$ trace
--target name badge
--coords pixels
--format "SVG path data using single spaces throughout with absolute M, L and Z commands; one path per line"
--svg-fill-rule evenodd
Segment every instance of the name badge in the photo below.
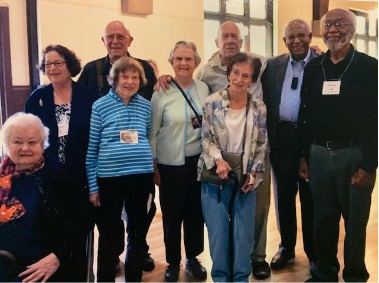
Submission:
M 134 130 L 121 130 L 120 133 L 120 143 L 133 144 L 138 144 L 138 131 Z
M 57 126 L 58 126 L 58 137 L 60 137 L 68 135 L 69 126 L 68 121 L 67 119 L 63 119 L 63 120 L 59 122 Z
M 323 95 L 339 95 L 340 93 L 340 91 L 341 81 L 324 81 L 323 85 L 322 94 Z

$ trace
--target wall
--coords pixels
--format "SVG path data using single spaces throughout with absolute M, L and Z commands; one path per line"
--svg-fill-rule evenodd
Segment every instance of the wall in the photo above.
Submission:
M 153 0 L 153 14 L 146 16 L 131 15 L 121 13 L 121 0 L 38 0 L 39 15 L 38 19 L 40 30 L 38 39 L 40 51 L 49 44 L 56 43 L 62 44 L 75 51 L 82 60 L 82 64 L 99 57 L 105 56 L 106 51 L 101 39 L 106 23 L 112 20 L 120 20 L 126 23 L 134 38 L 130 51 L 133 56 L 145 59 L 152 58 L 157 61 L 161 74 L 172 73 L 172 69 L 167 60 L 170 50 L 176 41 L 183 39 L 195 42 L 201 55 L 203 54 L 203 0 Z M 26 34 L 26 0 L 0 0 L 0 6 L 8 6 L 10 11 L 12 72 L 13 86 L 29 85 L 27 41 Z M 282 39 L 282 28 L 287 20 L 299 17 L 311 23 L 312 17 L 312 0 L 274 0 L 274 54 L 280 54 L 287 51 Z M 340 7 L 345 8 L 354 7 L 366 10 L 377 9 L 377 2 L 330 0 L 330 8 Z M 320 37 L 314 37 L 311 44 L 319 46 L 323 50 L 327 50 Z M 41 82 L 47 83 L 46 79 L 41 75 Z M 204 63 L 208 58 L 203 58 Z
M 29 85 L 28 57 L 28 52 L 26 32 L 27 28 L 26 21 L 26 4 L 25 0 L 0 0 L 0 6 L 4 6 L 9 8 L 10 34 L 11 62 L 12 60 L 12 77 L 13 85 Z
M 154 58 L 157 62 L 161 73 L 172 73 L 172 69 L 167 60 L 170 50 L 178 40 L 194 41 L 202 55 L 203 51 L 203 0 L 165 0 L 153 1 L 153 15 L 143 16 L 121 13 L 121 0 L 116 0 L 40 0 L 40 18 L 41 26 L 39 44 L 43 47 L 53 43 L 60 43 L 75 51 L 82 60 L 83 64 L 93 59 L 105 56 L 106 50 L 101 40 L 105 26 L 111 20 L 121 20 L 127 25 L 134 39 L 129 50 L 133 56 L 145 59 Z
M 277 42 L 276 47 L 274 44 L 274 55 L 276 55 L 288 52 L 282 38 L 282 28 L 288 20 L 296 18 L 300 18 L 306 21 L 311 25 L 312 21 L 313 13 L 313 5 L 312 0 L 303 0 L 299 1 L 295 0 L 287 1 L 289 0 L 281 0 L 275 1 L 276 2 L 276 6 L 274 10 L 274 26 L 277 25 L 277 30 L 274 31 L 274 35 L 277 35 L 273 42 Z M 350 8 L 367 11 L 372 10 L 377 10 L 378 6 L 378 3 L 374 1 L 355 1 L 333 0 L 329 0 L 329 10 L 337 8 L 350 9 Z M 327 49 L 322 39 L 322 37 L 318 36 L 313 36 L 311 45 L 318 46 L 321 50 L 326 51 Z

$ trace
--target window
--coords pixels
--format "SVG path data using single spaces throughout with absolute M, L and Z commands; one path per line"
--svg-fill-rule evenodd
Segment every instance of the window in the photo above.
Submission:
M 373 57 L 378 58 L 378 39 L 377 41 L 378 33 L 377 25 L 378 21 L 377 16 L 377 11 L 370 11 L 368 12 L 352 10 L 353 13 L 355 13 L 357 21 L 356 34 L 352 41 L 352 42 L 358 51 L 365 53 Z
M 203 62 L 206 62 L 217 49 L 215 42 L 219 26 L 224 22 L 230 20 L 236 23 L 240 29 L 243 42 L 242 51 L 246 51 L 258 54 L 267 57 L 272 57 L 272 27 L 273 7 L 272 0 L 203 0 L 204 6 L 204 55 Z

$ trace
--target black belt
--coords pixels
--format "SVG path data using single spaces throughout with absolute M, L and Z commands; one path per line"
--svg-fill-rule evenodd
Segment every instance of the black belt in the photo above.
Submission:
M 335 150 L 352 147 L 357 144 L 356 143 L 352 141 L 346 141 L 328 140 L 317 140 L 316 139 L 315 144 L 326 148 L 330 150 Z

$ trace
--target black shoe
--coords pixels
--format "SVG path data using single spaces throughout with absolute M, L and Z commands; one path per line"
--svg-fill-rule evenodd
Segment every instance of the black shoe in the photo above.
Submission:
M 294 252 L 290 252 L 290 253 L 284 250 L 282 251 L 278 251 L 274 256 L 271 262 L 271 268 L 274 270 L 278 270 L 282 269 L 287 265 L 289 261 L 295 257 L 295 253 Z
M 266 261 L 261 261 L 263 262 L 252 262 L 253 275 L 256 279 L 261 280 L 268 278 L 271 274 L 271 269 L 269 265 Z
M 205 280 L 207 277 L 207 273 L 206 269 L 202 266 L 199 260 L 195 257 L 186 260 L 186 268 L 192 275 L 194 277 L 198 279 Z
M 166 268 L 165 275 L 165 281 L 168 282 L 177 282 L 178 280 L 180 268 L 180 265 L 178 264 L 171 264 Z
M 143 259 L 143 271 L 145 271 L 147 272 L 151 271 L 155 268 L 155 264 L 153 258 L 149 255 L 151 255 L 150 253 L 146 253 L 145 257 Z

